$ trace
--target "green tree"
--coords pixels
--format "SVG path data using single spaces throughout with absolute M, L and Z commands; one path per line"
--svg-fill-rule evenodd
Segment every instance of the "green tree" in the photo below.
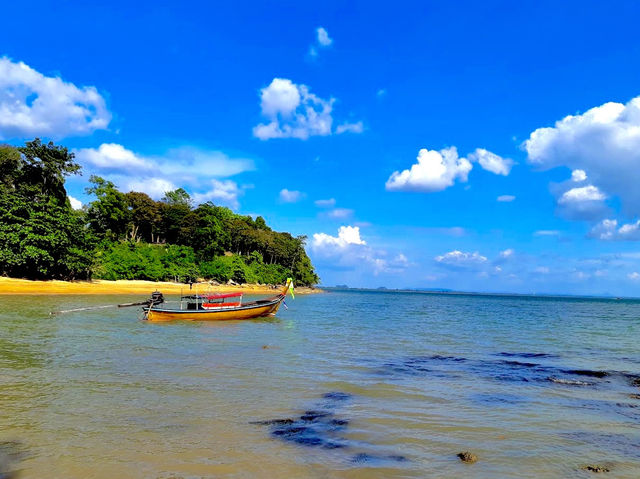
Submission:
M 96 200 L 90 203 L 88 209 L 88 218 L 89 224 L 93 232 L 100 238 L 106 238 L 110 240 L 117 240 L 123 238 L 128 228 L 130 216 L 129 204 L 125 195 L 118 190 L 113 183 L 93 174 L 90 178 L 90 182 L 93 186 L 86 188 L 86 193 L 92 195 L 96 195 Z

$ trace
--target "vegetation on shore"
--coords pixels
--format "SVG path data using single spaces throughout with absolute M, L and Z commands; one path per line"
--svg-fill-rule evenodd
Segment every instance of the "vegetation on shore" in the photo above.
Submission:
M 194 206 L 189 194 L 182 188 L 169 192 L 158 202 L 142 192 L 120 192 L 112 182 L 96 176 L 90 178 L 91 186 L 86 191 L 96 198 L 81 210 L 72 210 L 64 185 L 66 177 L 80 173 L 80 168 L 67 148 L 35 139 L 21 147 L 0 145 L 0 275 L 31 279 L 127 279 L 186 282 L 202 278 L 223 282 L 283 284 L 289 275 L 300 285 L 313 285 L 320 281 L 304 249 L 306 236 L 293 237 L 290 233 L 273 231 L 261 217 L 253 218 L 236 214 L 229 209 L 209 202 Z

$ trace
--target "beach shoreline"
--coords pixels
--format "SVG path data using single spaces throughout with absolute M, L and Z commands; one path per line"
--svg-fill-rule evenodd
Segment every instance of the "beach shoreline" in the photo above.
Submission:
M 189 284 L 168 282 L 159 282 L 139 280 L 123 280 L 111 281 L 103 280 L 81 281 L 64 281 L 56 280 L 38 281 L 14 278 L 0 277 L 0 295 L 65 295 L 88 294 L 149 294 L 156 290 L 160 291 L 165 294 L 179 294 L 190 290 Z M 269 295 L 280 291 L 284 285 L 274 288 L 267 285 L 252 284 L 234 285 L 221 284 L 217 285 L 204 282 L 192 285 L 191 291 L 196 292 L 234 292 L 241 291 L 247 294 Z M 320 289 L 305 287 L 295 287 L 295 294 L 314 294 L 324 292 Z

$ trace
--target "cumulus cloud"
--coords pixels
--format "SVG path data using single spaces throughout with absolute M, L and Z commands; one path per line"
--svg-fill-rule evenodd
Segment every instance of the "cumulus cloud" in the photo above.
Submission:
M 318 207 L 323 208 L 330 208 L 335 206 L 336 202 L 337 201 L 333 198 L 329 198 L 331 199 L 325 199 L 317 200 L 313 203 Z
M 431 192 L 441 191 L 453 185 L 456 180 L 466 183 L 469 171 L 473 168 L 470 162 L 467 158 L 459 158 L 456 147 L 450 147 L 439 151 L 423 149 L 419 150 L 416 164 L 412 165 L 410 169 L 393 172 L 386 184 L 386 189 L 390 191 L 408 191 Z
M 609 213 L 609 209 L 604 202 L 607 197 L 599 188 L 593 185 L 588 185 L 584 186 L 571 188 L 563 192 L 557 200 L 558 208 L 560 215 L 570 219 L 596 220 L 605 216 Z
M 477 161 L 483 169 L 484 169 L 498 175 L 508 176 L 514 164 L 514 161 L 508 158 L 503 158 L 485 149 L 477 148 L 474 152 L 468 155 L 469 160 L 473 162 Z
M 22 62 L 14 62 L 6 57 L 0 57 L 0 140 L 15 138 L 30 138 L 36 136 L 58 138 L 88 135 L 97 130 L 106 129 L 111 121 L 111 115 L 106 106 L 106 102 L 95 87 L 89 86 L 80 87 L 64 81 L 59 77 L 47 77 Z
M 311 93 L 306 85 L 297 85 L 288 79 L 274 78 L 270 85 L 261 90 L 261 103 L 262 115 L 267 119 L 269 123 L 262 123 L 256 126 L 253 131 L 254 136 L 262 140 L 277 138 L 296 138 L 305 140 L 311 136 L 321 136 L 330 135 L 332 131 L 332 111 L 333 99 L 325 100 Z
M 497 201 L 500 202 L 511 202 L 515 200 L 517 198 L 513 195 L 502 195 L 497 197 Z
M 640 240 L 640 220 L 633 223 L 629 223 L 618 226 L 618 221 L 614 219 L 604 219 L 592 228 L 589 234 L 590 237 L 608 241 L 633 241 Z
M 605 194 L 619 197 L 623 208 L 627 213 L 634 216 L 640 213 L 640 188 L 636 188 L 640 180 L 640 170 L 637 166 L 640 162 L 640 97 L 636 97 L 626 104 L 609 102 L 578 115 L 570 115 L 556 122 L 554 126 L 536 129 L 523 144 L 531 164 L 546 169 L 563 166 L 582 171 L 571 176 L 583 181 L 588 177 L 592 184 Z
M 632 272 L 627 275 L 627 276 L 630 280 L 635 281 L 636 281 L 640 280 L 640 273 L 636 272 Z
M 577 169 L 572 171 L 571 177 L 571 181 L 575 182 L 579 182 L 586 181 L 587 177 L 585 170 Z
M 589 201 L 603 201 L 606 197 L 596 186 L 588 185 L 588 186 L 573 188 L 565 192 L 557 202 L 561 204 L 578 203 Z
M 368 245 L 365 240 L 361 238 L 359 226 L 340 226 L 337 236 L 332 236 L 325 233 L 314 233 L 310 246 L 314 260 L 325 264 L 329 267 L 336 269 L 364 269 L 372 272 L 376 275 L 382 273 L 399 273 L 403 271 L 409 266 L 410 262 L 404 254 L 399 253 L 390 259 L 385 251 L 375 249 Z
M 441 191 L 453 185 L 456 180 L 467 183 L 468 175 L 473 167 L 472 162 L 478 162 L 482 168 L 495 174 L 508 175 L 514 163 L 512 160 L 503 158 L 487 150 L 479 148 L 465 158 L 459 156 L 456 147 L 449 147 L 439 151 L 424 149 L 419 150 L 416 164 L 412 165 L 410 169 L 393 172 L 386 184 L 386 189 L 390 191 L 408 191 L 431 192 Z
M 295 190 L 289 190 L 285 188 L 280 191 L 279 196 L 280 201 L 284 203 L 294 203 L 301 200 L 306 196 L 303 192 Z
M 332 128 L 333 122 L 332 112 L 334 99 L 323 99 L 310 92 L 309 88 L 305 85 L 293 83 L 290 79 L 274 78 L 268 86 L 261 89 L 261 111 L 267 122 L 258 124 L 253 130 L 254 136 L 262 140 L 278 138 L 296 138 L 305 140 L 312 136 L 324 136 L 348 132 L 360 134 L 363 130 L 362 122 L 350 123 L 342 123 L 334 132 Z
M 462 269 L 473 268 L 487 263 L 488 258 L 476 252 L 471 253 L 469 252 L 464 252 L 457 250 L 452 251 L 435 257 L 434 260 L 441 265 L 458 269 Z
M 312 247 L 315 249 L 323 249 L 327 248 L 336 249 L 343 249 L 350 245 L 366 245 L 365 241 L 361 239 L 359 226 L 341 226 L 338 231 L 338 235 L 336 238 L 325 233 L 317 233 L 313 235 Z

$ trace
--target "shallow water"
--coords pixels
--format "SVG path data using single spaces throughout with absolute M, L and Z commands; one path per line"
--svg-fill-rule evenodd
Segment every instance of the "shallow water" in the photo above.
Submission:
M 604 464 L 611 469 L 606 478 L 640 478 L 640 400 L 629 396 L 640 392 L 634 382 L 640 374 L 640 301 L 417 294 L 336 292 L 287 300 L 290 310 L 280 310 L 277 319 L 246 322 L 150 324 L 139 320 L 133 307 L 48 317 L 49 310 L 131 301 L 140 297 L 116 296 L 29 297 L 0 297 L 0 474 L 14 471 L 19 478 L 85 478 L 142 477 L 146 478 L 255 477 L 368 478 L 386 477 L 547 478 L 592 477 L 580 468 L 588 464 Z M 455 454 L 469 449 L 480 458 L 476 464 L 462 464 Z

